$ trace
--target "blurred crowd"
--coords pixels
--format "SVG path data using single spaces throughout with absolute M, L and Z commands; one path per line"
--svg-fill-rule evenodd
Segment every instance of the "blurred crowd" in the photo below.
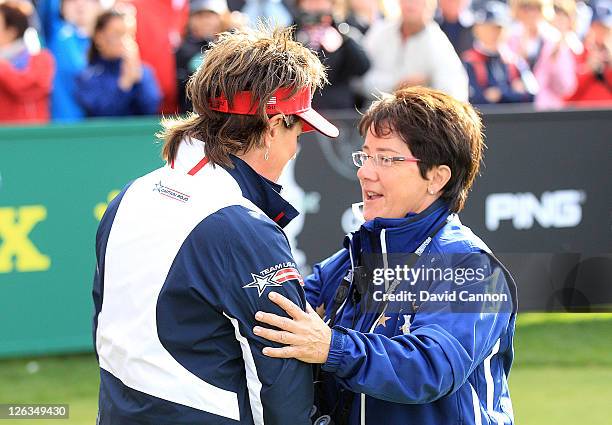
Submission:
M 476 104 L 531 103 L 538 111 L 577 106 L 612 106 L 612 0 L 511 0 L 507 3 L 491 0 L 286 0 L 0 0 L 0 123 L 74 122 L 89 117 L 185 113 L 191 108 L 185 94 L 187 82 L 220 32 L 267 22 L 283 26 L 295 25 L 295 37 L 318 53 L 328 70 L 330 83 L 312 101 L 321 110 L 364 108 L 377 94 L 410 85 L 427 85 Z

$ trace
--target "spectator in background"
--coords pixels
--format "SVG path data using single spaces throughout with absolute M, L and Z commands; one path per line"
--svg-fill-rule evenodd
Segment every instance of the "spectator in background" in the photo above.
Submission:
M 47 29 L 47 44 L 56 59 L 57 69 L 54 80 L 51 98 L 51 111 L 52 119 L 56 121 L 76 121 L 84 118 L 85 113 L 76 98 L 76 79 L 87 66 L 87 54 L 90 47 L 92 34 L 96 19 L 101 10 L 100 0 L 61 0 L 58 10 L 52 10 L 49 5 L 45 6 L 46 14 L 56 14 L 55 18 L 47 15 L 46 20 L 52 27 Z
M 473 18 L 472 14 L 468 7 L 471 0 L 439 0 L 439 7 L 436 19 L 441 29 L 446 35 L 459 56 L 464 52 L 472 48 L 473 40 L 472 30 Z
M 363 35 L 365 35 L 373 23 L 381 19 L 381 14 L 376 0 L 347 0 L 346 2 L 347 10 L 346 11 L 345 22 L 352 27 L 358 30 Z
M 576 81 L 575 73 L 576 63 L 574 55 L 559 32 L 546 21 L 546 17 L 552 18 L 552 4 L 547 0 L 511 0 L 512 11 L 518 22 L 509 37 L 508 44 L 511 50 L 521 58 L 526 61 L 532 71 L 539 86 L 534 102 L 537 109 L 560 109 L 564 104 L 564 98 L 575 91 Z
M 585 49 L 578 59 L 577 76 L 578 81 L 576 90 L 569 99 L 570 102 L 579 102 L 585 105 L 608 106 L 612 105 L 612 0 L 599 0 L 593 7 L 593 17 L 590 29 L 584 41 Z
M 118 0 L 124 5 L 132 5 L 136 18 L 136 39 L 142 60 L 151 66 L 155 72 L 163 97 L 161 112 L 169 115 L 178 111 L 177 96 L 175 52 L 180 45 L 187 25 L 189 5 L 188 0 Z
M 183 113 L 191 110 L 191 103 L 186 96 L 186 84 L 190 76 L 195 72 L 202 62 L 203 58 L 203 53 L 209 48 L 210 43 L 214 41 L 219 33 L 227 29 L 223 18 L 228 16 L 228 9 L 226 0 L 196 0 L 191 3 L 190 8 L 190 15 L 188 23 L 188 34 L 179 48 L 176 53 L 177 73 L 177 83 L 179 99 L 179 111 Z
M 40 45 L 27 45 L 23 38 L 29 26 L 28 15 L 32 10 L 21 2 L 8 1 L 0 4 L 0 122 L 7 123 L 44 123 L 49 121 L 49 100 L 55 65 L 52 55 L 47 50 L 40 50 Z
M 363 40 L 364 47 L 370 58 L 372 65 L 371 70 L 363 77 L 362 88 L 364 95 L 372 97 L 379 92 L 392 92 L 400 87 L 421 85 L 441 90 L 461 101 L 468 101 L 468 78 L 460 60 L 448 39 L 433 19 L 436 6 L 436 0 L 399 0 L 401 12 L 400 22 L 385 20 L 374 24 Z
M 128 29 L 124 15 L 115 11 L 108 11 L 101 14 L 96 21 L 89 58 L 89 66 L 77 80 L 77 97 L 88 116 L 124 116 L 154 114 L 158 111 L 161 98 L 159 88 L 151 68 L 141 62 L 138 47 Z
M 554 0 L 554 17 L 552 21 L 553 26 L 559 31 L 565 43 L 576 56 L 580 55 L 583 50 L 582 42 L 575 31 L 577 15 L 577 5 L 575 0 Z
M 475 22 L 473 28 L 475 41 L 472 49 L 465 52 L 462 57 L 469 77 L 470 93 L 470 102 L 474 104 L 488 104 L 529 102 L 533 101 L 533 95 L 527 91 L 520 70 L 512 56 L 503 51 L 501 44 L 504 29 L 509 23 L 509 12 L 506 5 L 498 1 L 489 1 L 474 13 Z
M 333 0 L 297 0 L 297 27 L 296 38 L 306 46 L 317 52 L 320 59 L 327 68 L 330 85 L 323 88 L 321 94 L 314 97 L 312 103 L 315 108 L 326 110 L 335 109 L 354 109 L 357 100 L 350 83 L 354 78 L 361 76 L 369 69 L 370 63 L 366 53 L 357 41 L 360 37 L 359 32 L 345 23 L 338 25 L 333 18 Z
M 293 21 L 293 16 L 282 0 L 246 0 L 244 7 L 242 9 L 242 13 L 245 15 L 248 26 L 255 27 L 259 21 L 267 22 L 271 22 L 279 26 L 284 27 L 291 25 Z

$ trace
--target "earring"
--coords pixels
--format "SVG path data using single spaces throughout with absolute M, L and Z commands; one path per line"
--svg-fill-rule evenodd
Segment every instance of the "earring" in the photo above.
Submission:
M 434 195 L 435 192 L 430 188 L 429 187 L 428 191 L 430 195 Z
M 265 153 L 264 156 L 264 160 L 266 160 L 266 162 L 269 158 L 269 148 L 267 148 Z

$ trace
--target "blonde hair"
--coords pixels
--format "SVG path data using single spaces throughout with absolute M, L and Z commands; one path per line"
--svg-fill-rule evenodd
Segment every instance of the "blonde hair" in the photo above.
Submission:
M 513 16 L 516 18 L 518 10 L 521 6 L 529 5 L 538 6 L 544 18 L 548 20 L 552 19 L 554 15 L 553 4 L 552 0 L 511 0 L 509 2 Z
M 205 54 L 202 65 L 190 79 L 187 85 L 187 96 L 192 102 L 194 111 L 185 117 L 162 120 L 163 129 L 157 136 L 164 141 L 162 156 L 166 161 L 175 160 L 180 142 L 186 138 L 194 138 L 204 142 L 206 155 L 213 164 L 232 166 L 229 154 L 244 153 L 263 144 L 263 133 L 268 129 L 268 118 L 266 112 L 266 103 L 278 88 L 291 87 L 294 93 L 301 88 L 310 87 L 313 92 L 327 82 L 325 70 L 315 53 L 293 40 L 293 28 L 275 28 L 263 24 L 253 30 L 239 30 L 223 33 Z M 236 94 L 242 91 L 251 91 L 256 115 L 240 115 L 221 113 L 210 109 L 209 100 L 224 95 L 231 103 Z M 291 125 L 298 119 L 288 119 L 287 124 Z

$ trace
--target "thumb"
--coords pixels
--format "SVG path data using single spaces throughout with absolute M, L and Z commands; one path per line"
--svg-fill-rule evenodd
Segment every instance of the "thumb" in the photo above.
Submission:
M 313 314 L 313 313 L 318 315 L 314 309 L 311 306 L 307 301 L 306 304 L 306 312 L 309 314 Z

